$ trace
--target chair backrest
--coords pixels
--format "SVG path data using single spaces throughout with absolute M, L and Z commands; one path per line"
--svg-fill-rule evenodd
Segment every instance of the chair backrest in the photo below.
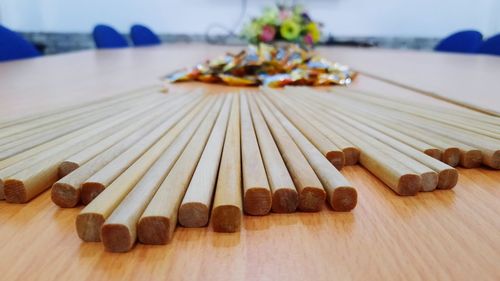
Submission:
M 484 38 L 480 32 L 473 30 L 466 30 L 455 33 L 440 41 L 440 42 L 435 48 L 436 51 L 448 52 L 467 53 L 477 53 L 483 42 L 482 38 Z
M 484 42 L 479 50 L 479 53 L 485 54 L 500 55 L 500 34 L 498 34 L 492 37 L 491 37 Z
M 20 59 L 36 57 L 40 55 L 40 54 L 32 44 L 26 40 L 19 34 L 1 25 L 0 26 L 0 61 L 6 61 Z
M 161 44 L 161 40 L 159 38 L 152 30 L 147 27 L 143 25 L 142 25 L 137 24 L 132 26 L 130 32 L 131 38 L 135 46 L 143 46 L 156 45 Z
M 95 26 L 93 32 L 93 36 L 96 47 L 100 49 L 107 48 L 121 48 L 128 47 L 128 44 L 126 40 L 120 33 L 110 26 L 100 24 Z

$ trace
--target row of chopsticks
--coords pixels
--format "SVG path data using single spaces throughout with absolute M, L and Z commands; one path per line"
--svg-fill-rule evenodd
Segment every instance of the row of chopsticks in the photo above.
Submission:
M 234 232 L 241 228 L 242 212 L 252 215 L 265 215 L 272 211 L 278 213 L 289 213 L 298 210 L 312 212 L 322 210 L 326 200 L 334 211 L 348 211 L 354 208 L 357 202 L 357 193 L 326 157 L 297 129 L 283 116 L 275 115 L 277 109 L 261 94 L 202 94 L 196 93 L 171 95 L 168 108 L 158 109 L 166 113 L 162 125 L 154 126 L 165 133 L 133 163 L 122 166 L 125 170 L 108 185 L 95 176 L 122 164 L 120 158 L 128 153 L 123 153 L 103 167 L 90 179 L 80 182 L 84 168 L 96 169 L 95 163 L 86 164 L 55 183 L 52 189 L 52 200 L 62 206 L 66 200 L 66 194 L 71 193 L 73 202 L 80 200 L 87 205 L 76 218 L 77 235 L 84 241 L 101 241 L 109 251 L 129 251 L 137 240 L 144 244 L 164 244 L 171 240 L 177 224 L 187 227 L 204 227 L 210 223 L 216 232 Z
M 76 107 L 0 124 L 0 187 L 5 189 L 5 200 L 14 203 L 27 202 L 50 187 L 53 202 L 61 207 L 86 206 L 76 218 L 77 233 L 83 241 L 102 241 L 108 251 L 129 251 L 137 241 L 147 244 L 163 244 L 169 242 L 178 223 L 186 227 L 203 227 L 210 223 L 215 231 L 232 232 L 240 229 L 242 212 L 251 215 L 264 215 L 270 212 L 319 211 L 326 200 L 333 211 L 349 211 L 356 206 L 357 192 L 338 171 L 345 165 L 361 164 L 399 195 L 414 195 L 421 191 L 453 188 L 458 179 L 457 165 L 469 168 L 485 165 L 495 169 L 500 169 L 500 118 L 460 108 L 453 109 L 410 103 L 403 100 L 345 89 L 335 89 L 333 93 L 315 91 L 308 88 L 290 88 L 280 91 L 264 88 L 259 91 L 226 94 L 208 93 L 198 90 L 160 94 L 155 91 L 140 91 Z
M 268 122 L 279 122 L 274 116 L 272 104 L 261 96 L 245 94 L 207 94 L 199 91 L 166 94 L 152 93 L 136 93 L 102 101 L 77 108 L 2 124 L 5 129 L 4 133 L 13 136 L 35 136 L 43 131 L 44 137 L 24 150 L 6 156 L 1 163 L 6 165 L 1 178 L 6 200 L 12 203 L 25 203 L 52 186 L 51 199 L 61 207 L 75 207 L 81 204 L 87 205 L 76 219 L 77 233 L 83 241 L 102 241 L 110 251 L 126 251 L 132 248 L 137 239 L 146 244 L 163 244 L 170 240 L 178 221 L 185 227 L 201 227 L 207 225 L 210 217 L 215 231 L 232 232 L 240 228 L 242 211 L 251 215 L 264 215 L 270 212 L 318 211 L 323 208 L 326 198 L 334 211 L 349 211 L 357 205 L 357 193 L 328 160 L 296 128 L 294 132 L 300 138 L 296 145 L 282 126 L 271 126 Z

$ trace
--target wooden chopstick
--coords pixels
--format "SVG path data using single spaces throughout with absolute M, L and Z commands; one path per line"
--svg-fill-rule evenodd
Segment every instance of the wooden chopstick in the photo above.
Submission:
M 72 173 L 62 178 L 52 185 L 51 196 L 53 202 L 58 206 L 67 208 L 76 206 L 80 201 L 81 185 L 86 180 L 138 141 L 138 140 L 146 135 L 163 122 L 167 122 L 177 111 L 185 105 L 184 99 L 179 102 L 168 103 L 168 106 L 160 108 L 159 110 L 149 112 L 148 117 L 137 121 L 118 133 L 109 137 L 122 139 L 109 148 L 89 161 Z M 184 114 L 189 107 L 184 109 L 182 114 Z M 61 168 L 59 165 L 59 173 Z
M 423 182 L 423 191 L 431 191 L 436 187 L 442 189 L 449 189 L 454 187 L 458 180 L 458 172 L 450 166 L 447 165 L 403 143 L 369 127 L 358 121 L 354 120 L 354 117 L 345 110 L 336 107 L 335 110 L 342 114 L 337 116 L 353 127 L 364 133 L 369 135 L 390 146 L 402 153 L 414 159 L 438 173 L 438 179 L 437 186 L 431 185 L 427 186 Z
M 447 113 L 445 114 L 461 117 L 495 125 L 498 126 L 500 118 L 466 108 L 458 106 L 451 108 L 424 103 L 412 101 L 410 105 L 415 107 L 426 108 L 433 111 L 437 111 Z M 357 89 L 350 89 L 350 91 L 355 91 L 361 94 L 366 95 L 374 96 L 380 98 L 387 99 L 408 104 L 408 99 L 399 98 L 394 96 L 388 97 L 388 96 L 373 92 L 364 91 Z
M 398 131 L 382 125 L 378 122 L 375 122 L 368 118 L 365 118 L 363 112 L 360 112 L 359 108 L 355 108 L 358 109 L 353 117 L 359 120 L 363 120 L 362 122 L 367 125 L 371 127 L 404 143 L 411 146 L 416 149 L 436 159 L 441 160 L 442 156 L 442 151 L 439 149 L 431 145 L 419 140 L 404 134 Z M 324 101 L 315 96 L 310 96 L 308 97 L 311 101 L 315 101 L 314 106 L 315 108 L 322 109 L 326 112 L 331 110 L 330 105 L 325 105 Z M 318 122 L 323 122 L 324 127 L 321 131 L 323 132 L 327 130 L 331 130 L 327 121 L 316 116 Z M 315 111 L 310 107 L 306 106 L 303 110 L 307 112 L 311 117 L 315 117 Z M 297 100 L 296 94 L 302 94 L 297 92 L 298 93 L 290 95 Z
M 116 116 L 108 118 L 86 128 L 73 132 L 61 138 L 64 142 L 61 143 L 59 139 L 34 148 L 0 162 L 0 193 L 4 195 L 4 180 L 8 177 L 13 175 L 23 170 L 34 170 L 46 167 L 50 168 L 58 162 L 72 153 L 76 153 L 80 151 L 84 148 L 104 138 L 127 125 L 125 121 L 138 115 L 151 107 L 147 107 L 144 109 L 140 109 L 130 112 L 125 112 Z M 151 105 L 152 108 L 157 105 Z
M 0 160 L 3 160 L 32 148 L 70 133 L 83 128 L 101 120 L 113 116 L 115 112 L 102 112 L 96 114 L 72 123 L 68 126 L 60 129 L 56 128 L 48 131 L 44 131 L 34 135 L 29 136 L 28 138 L 23 138 L 15 140 L 0 146 Z
M 202 227 L 208 225 L 209 216 L 221 157 L 231 106 L 231 96 L 227 96 L 225 100 L 220 113 L 216 121 L 188 187 L 178 211 L 178 219 L 180 224 L 185 227 Z
M 357 110 L 358 115 L 362 115 L 366 118 L 370 118 L 380 125 L 399 132 L 417 140 L 422 141 L 436 147 L 442 151 L 441 157 L 441 161 L 453 167 L 458 165 L 459 163 L 465 167 L 477 167 L 481 162 L 482 157 L 480 151 L 458 141 L 451 140 L 445 136 L 437 135 L 428 130 L 424 130 L 414 125 L 419 120 L 415 120 L 408 122 L 403 115 L 396 115 L 392 112 L 386 112 L 367 107 L 357 103 L 352 104 L 345 101 L 336 100 L 343 105 Z M 398 121 L 402 118 L 405 122 Z
M 142 127 L 142 124 L 146 124 L 150 120 L 155 120 L 158 115 L 151 112 L 144 118 L 140 118 L 123 129 L 116 133 L 75 154 L 65 159 L 59 166 L 59 177 L 62 178 L 92 159 L 97 155 L 101 153 L 117 143 L 130 134 Z M 177 109 L 181 108 L 188 103 L 193 101 L 189 98 L 195 97 L 193 95 L 176 96 L 176 98 L 168 101 L 170 109 L 167 115 L 172 115 Z
M 272 206 L 272 195 L 262 157 L 257 139 L 248 101 L 247 93 L 240 94 L 241 146 L 242 168 L 243 191 L 244 189 L 243 202 L 243 208 L 245 213 L 251 215 L 264 215 L 268 214 Z
M 307 111 L 307 114 L 312 125 L 318 129 L 322 133 L 332 142 L 335 144 L 343 151 L 345 159 L 345 165 L 356 165 L 359 159 L 360 150 L 356 147 L 349 141 L 345 139 L 334 131 L 329 128 L 328 124 L 326 124 L 319 118 L 313 114 L 306 109 L 301 108 L 301 111 Z M 298 98 L 295 92 L 299 92 L 299 89 L 293 89 L 290 87 L 285 90 L 287 97 L 291 98 L 296 100 Z
M 342 175 L 322 154 L 285 116 L 277 110 L 273 110 L 274 115 L 279 121 L 301 150 L 305 157 L 316 173 L 325 188 L 329 203 L 334 211 L 350 211 L 357 205 L 357 192 L 351 185 Z M 271 103 L 266 103 L 270 107 L 271 109 Z
M 240 134 L 240 110 L 239 97 L 235 95 L 232 101 L 231 110 L 228 123 L 227 128 L 217 181 L 211 217 L 211 221 L 214 231 L 219 232 L 234 232 L 239 231 L 241 225 L 242 207 L 241 163 Z
M 399 195 L 409 196 L 416 195 L 421 188 L 422 182 L 420 175 L 392 157 L 384 153 L 382 153 L 380 149 L 371 145 L 366 138 L 359 138 L 346 126 L 340 122 L 336 124 L 338 128 L 338 133 L 343 135 L 353 141 L 362 151 L 360 157 L 360 163 L 395 192 Z
M 0 146 L 7 146 L 11 143 L 20 143 L 25 142 L 31 139 L 36 139 L 44 136 L 51 132 L 59 132 L 68 127 L 70 127 L 81 122 L 87 118 L 102 115 L 108 115 L 113 112 L 120 112 L 116 109 L 121 109 L 123 110 L 132 108 L 137 104 L 141 102 L 144 98 L 123 102 L 123 101 L 103 106 L 101 106 L 92 110 L 77 114 L 72 114 L 61 119 L 49 121 L 41 120 L 37 120 L 17 126 L 15 126 L 0 130 Z M 162 96 L 159 94 L 152 95 L 150 94 L 145 97 L 158 96 Z M 76 111 L 81 111 L 77 109 Z
M 16 140 L 0 146 L 0 161 L 36 146 L 70 133 L 76 130 L 83 128 L 101 120 L 119 113 L 123 112 L 124 108 L 116 107 L 116 108 L 105 110 L 95 114 L 83 117 L 77 121 L 70 124 L 62 128 L 56 128 L 45 132 L 43 131 L 37 134 L 32 135 L 27 138 Z M 139 104 L 151 105 L 163 98 L 162 96 L 158 95 L 145 100 Z
M 361 100 L 365 102 L 402 112 L 444 124 L 463 129 L 490 137 L 500 139 L 500 133 L 489 125 L 481 122 L 476 122 L 472 120 L 459 117 L 451 117 L 437 111 L 427 110 L 417 107 L 412 106 L 407 103 L 398 102 L 366 95 L 360 94 L 354 91 L 346 92 L 342 90 L 335 90 L 335 94 L 348 98 Z
M 170 171 L 176 172 L 179 168 L 172 170 L 177 161 L 182 161 L 179 155 L 186 153 L 189 148 L 188 143 L 193 142 L 196 137 L 196 130 L 200 124 L 200 120 L 196 120 L 185 129 L 166 151 L 164 151 L 155 163 L 150 168 L 144 176 L 116 208 L 105 222 L 101 228 L 101 239 L 106 249 L 113 252 L 124 252 L 130 250 L 137 240 L 138 222 L 140 217 L 164 180 L 168 177 Z
M 271 99 L 276 107 L 296 126 L 300 129 L 303 133 L 325 156 L 339 171 L 345 164 L 345 156 L 342 150 L 325 136 L 315 128 L 308 117 L 303 115 L 300 110 L 293 105 L 287 102 L 282 98 L 278 99 L 279 95 L 276 94 L 275 90 L 267 88 L 262 88 L 262 92 L 267 94 Z
M 260 95 L 255 95 L 255 98 L 273 136 L 295 184 L 299 193 L 299 204 L 298 208 L 303 211 L 319 211 L 324 204 L 326 197 L 326 193 L 321 182 L 304 156 L 301 151 L 290 137 L 284 128 L 272 114 L 270 109 L 264 104 L 264 97 Z
M 425 128 L 426 128 L 441 136 L 446 137 L 458 142 L 462 142 L 481 151 L 482 157 L 482 163 L 494 169 L 500 169 L 500 141 L 483 135 L 472 132 L 469 132 L 465 130 L 456 129 L 448 126 L 439 126 L 435 124 L 431 123 L 425 123 Z M 475 155 L 471 156 L 469 155 L 471 163 L 476 163 L 475 159 L 481 159 Z M 473 164 L 470 166 L 475 167 L 475 165 Z
M 133 104 L 133 102 L 153 94 L 158 96 L 158 91 L 151 89 L 142 89 L 128 93 L 121 93 L 118 95 L 99 100 L 88 103 L 81 104 L 49 112 L 42 113 L 20 118 L 6 122 L 0 123 L 0 138 L 20 132 L 33 129 L 46 124 L 50 124 L 56 121 L 63 120 L 75 116 L 79 116 L 83 114 L 88 114 L 91 112 L 111 105 L 129 103 Z
M 421 187 L 422 181 L 421 177 L 412 170 L 395 159 L 391 156 L 384 153 L 378 148 L 371 145 L 371 139 L 369 142 L 365 136 L 360 137 L 354 134 L 352 130 L 341 122 L 338 122 L 329 115 L 321 111 L 316 111 L 320 116 L 336 125 L 330 127 L 338 133 L 338 134 L 351 141 L 358 147 L 361 149 L 360 160 L 361 165 L 368 169 L 373 174 L 391 188 L 395 192 L 400 195 L 413 195 L 417 194 Z M 311 101 L 305 100 L 306 103 Z
M 385 154 L 390 156 L 397 161 L 406 166 L 421 176 L 421 189 L 424 191 L 430 191 L 436 188 L 438 183 L 438 175 L 435 171 L 406 155 L 399 152 L 388 145 L 373 138 L 359 130 L 350 118 L 342 115 L 335 111 L 330 111 L 331 118 L 328 121 L 337 125 L 341 122 L 346 125 L 354 136 L 352 137 L 363 138 L 369 140 L 370 145 L 380 149 Z M 303 104 L 311 103 L 308 99 L 304 97 Z M 324 118 L 328 120 L 328 117 Z
M 272 193 L 272 211 L 278 213 L 288 213 L 295 212 L 299 202 L 298 193 L 277 146 L 260 110 L 251 95 L 249 95 L 248 100 L 255 130 L 257 137 L 260 150 Z
M 202 154 L 219 112 L 223 100 L 219 97 L 216 105 L 212 107 L 209 113 L 195 132 L 196 137 L 191 139 L 165 179 L 160 186 L 142 214 L 137 225 L 138 238 L 141 243 L 148 244 L 166 244 L 171 240 L 177 223 L 178 210 L 186 190 L 200 158 Z
M 60 131 L 65 128 L 70 127 L 77 123 L 82 119 L 79 115 L 75 117 L 69 118 L 48 124 L 42 125 L 4 137 L 0 137 L 0 146 L 7 146 L 11 143 L 22 143 L 28 141 L 29 139 L 36 138 L 42 136 L 48 132 L 55 132 Z M 92 116 L 100 115 L 107 116 L 102 113 L 108 113 L 104 110 L 99 110 L 92 112 Z
M 52 185 L 58 178 L 58 167 L 63 159 L 116 132 L 120 127 L 119 125 L 157 106 L 157 104 L 131 111 L 119 114 L 110 120 L 106 119 L 91 126 L 93 129 L 92 134 L 76 136 L 72 141 L 56 147 L 52 150 L 47 152 L 47 156 L 38 162 L 29 164 L 29 159 L 25 161 L 9 167 L 0 171 L 0 185 L 4 184 L 4 192 L 6 200 L 11 203 L 25 203 Z M 28 165 L 24 166 L 26 161 Z
M 94 174 L 82 183 L 80 195 L 81 202 L 85 205 L 89 203 L 110 184 L 115 179 L 129 167 L 143 154 L 163 136 L 175 124 L 169 119 L 167 119 L 153 130 L 143 137 L 137 142 L 131 146 L 117 157 L 103 167 L 96 173 Z
M 395 129 L 423 140 L 427 142 L 432 143 L 443 150 L 442 159 L 443 162 L 452 166 L 457 166 L 458 164 L 465 168 L 475 168 L 480 166 L 482 162 L 482 154 L 480 150 L 463 143 L 460 141 L 451 139 L 446 136 L 442 136 L 428 130 L 415 126 L 412 124 L 400 122 L 398 121 L 386 124 L 391 121 L 378 119 L 377 116 L 371 114 L 371 118 L 382 124 L 385 124 Z
M 141 180 L 140 191 L 145 189 L 149 192 L 140 193 L 143 195 L 142 200 L 134 200 L 134 206 L 129 204 L 131 212 L 142 208 L 142 211 L 151 199 L 146 196 L 153 195 L 157 188 L 154 184 L 156 182 L 160 183 L 169 171 L 177 159 L 184 149 L 186 144 L 192 136 L 214 102 L 210 99 L 205 99 L 186 115 L 181 118 L 177 124 L 152 147 L 89 204 L 81 211 L 76 220 L 76 227 L 78 235 L 83 241 L 90 242 L 100 241 L 101 226 L 121 202 L 138 183 Z M 160 156 L 168 153 L 158 165 L 154 165 Z M 169 161 L 166 166 L 161 166 L 161 169 L 158 168 L 160 164 L 164 164 L 165 159 Z M 144 174 L 148 173 L 147 178 Z
M 500 141 L 496 139 L 480 134 L 444 124 L 436 122 L 417 116 L 413 116 L 397 113 L 387 113 L 391 116 L 402 121 L 394 121 L 402 126 L 411 127 L 411 131 L 418 131 L 418 134 L 425 134 L 425 130 L 439 137 L 427 141 L 447 140 L 460 146 L 458 158 L 456 162 L 460 162 L 465 167 L 478 167 L 479 161 L 488 166 L 495 169 L 500 169 Z
M 449 166 L 440 162 L 417 150 L 412 147 L 405 142 L 393 137 L 393 135 L 401 138 L 401 134 L 395 133 L 390 130 L 384 130 L 386 127 L 381 126 L 367 118 L 361 117 L 358 110 L 354 115 L 353 112 L 354 108 L 346 108 L 342 105 L 328 105 L 330 106 L 324 110 L 334 113 L 336 118 L 339 118 L 348 124 L 362 132 L 369 135 L 390 146 L 402 153 L 414 159 L 438 173 L 438 177 L 437 186 L 434 184 L 433 175 L 429 175 L 430 179 L 427 181 L 423 175 L 423 182 L 422 186 L 424 191 L 430 191 L 437 187 L 441 189 L 448 189 L 453 187 L 456 185 L 458 178 L 458 174 L 456 170 Z M 416 143 L 412 139 L 405 136 L 404 140 L 411 143 Z M 303 107 L 309 107 L 304 102 Z M 320 106 L 319 104 L 315 104 L 315 106 Z M 385 134 L 388 132 L 393 134 Z M 306 98 L 312 98 L 303 96 Z

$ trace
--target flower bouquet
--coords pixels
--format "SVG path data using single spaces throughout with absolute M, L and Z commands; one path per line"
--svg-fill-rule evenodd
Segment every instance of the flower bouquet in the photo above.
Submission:
M 297 43 L 309 46 L 316 44 L 321 39 L 321 32 L 320 30 L 321 24 L 312 20 L 302 6 L 298 5 L 289 6 L 281 5 L 264 8 L 263 13 L 260 17 L 254 18 L 247 24 L 243 27 L 242 36 L 252 43 L 280 41 L 279 40 Z

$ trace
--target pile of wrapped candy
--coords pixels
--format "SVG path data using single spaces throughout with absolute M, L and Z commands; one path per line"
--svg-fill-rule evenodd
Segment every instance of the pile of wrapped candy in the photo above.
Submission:
M 199 64 L 192 68 L 177 71 L 167 76 L 166 80 L 172 83 L 186 81 L 199 81 L 207 83 L 219 83 L 234 86 L 255 86 L 282 87 L 290 85 L 307 86 L 346 85 L 350 84 L 356 74 L 346 66 L 324 59 L 311 50 L 305 49 L 295 44 L 276 46 L 261 43 L 259 46 L 251 45 L 246 49 L 235 55 L 228 53 L 215 59 Z

